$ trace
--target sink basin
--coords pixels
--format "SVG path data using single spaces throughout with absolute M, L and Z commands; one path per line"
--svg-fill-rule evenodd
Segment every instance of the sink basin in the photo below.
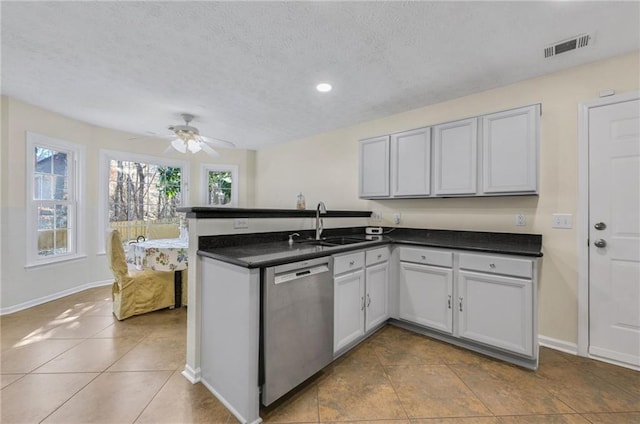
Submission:
M 312 245 L 329 247 L 354 244 L 370 241 L 362 238 L 348 237 L 330 237 L 325 239 L 317 240 L 313 239 L 305 240 L 301 240 L 300 243 L 308 244 Z

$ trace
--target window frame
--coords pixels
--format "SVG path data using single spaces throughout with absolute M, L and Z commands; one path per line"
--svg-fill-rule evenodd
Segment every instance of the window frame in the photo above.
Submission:
M 201 200 L 203 205 L 208 206 L 213 206 L 208 203 L 209 193 L 209 172 L 231 172 L 232 177 L 231 196 L 231 201 L 229 204 L 220 206 L 220 204 L 214 207 L 228 208 L 234 208 L 238 207 L 238 198 L 239 188 L 238 177 L 239 169 L 238 165 L 224 164 L 203 163 L 201 166 Z
M 86 257 L 86 209 L 85 205 L 86 191 L 86 146 L 38 133 L 26 131 L 26 199 L 26 259 L 25 268 L 30 268 L 53 264 L 80 259 Z M 68 209 L 67 224 L 68 252 L 63 254 L 58 254 L 42 257 L 38 254 L 38 205 L 44 201 L 34 199 L 35 153 L 36 146 L 56 151 L 67 153 L 67 163 L 68 193 L 70 198 L 64 201 Z M 60 201 L 50 200 L 52 204 L 61 203 Z
M 145 163 L 170 167 L 179 167 L 182 169 L 181 176 L 181 197 L 182 203 L 179 207 L 185 207 L 190 205 L 189 186 L 190 165 L 189 161 L 128 152 L 105 149 L 100 149 L 99 154 L 99 172 L 98 183 L 99 187 L 98 212 L 99 225 L 98 244 L 98 255 L 106 254 L 105 244 L 106 240 L 106 235 L 109 231 L 109 214 L 108 210 L 109 206 L 109 186 L 108 188 L 109 179 L 110 161 L 116 160 Z

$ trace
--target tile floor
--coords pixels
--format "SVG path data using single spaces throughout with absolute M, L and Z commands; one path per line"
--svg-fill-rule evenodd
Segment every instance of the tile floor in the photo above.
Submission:
M 541 348 L 541 368 L 533 373 L 389 325 L 333 364 L 304 386 L 261 414 L 266 423 L 338 423 L 413 424 L 460 423 L 466 424 L 593 423 L 640 423 L 640 373 L 622 368 Z M 0 410 L 2 423 L 236 423 L 235 418 L 200 384 L 192 385 L 180 375 L 185 362 L 186 309 L 160 311 L 118 322 L 111 314 L 110 288 L 104 287 L 89 290 L 1 318 L 1 375 Z

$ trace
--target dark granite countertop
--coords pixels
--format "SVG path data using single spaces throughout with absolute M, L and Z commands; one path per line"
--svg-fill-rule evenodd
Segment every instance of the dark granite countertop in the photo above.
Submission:
M 179 212 L 185 213 L 188 218 L 207 219 L 236 218 L 290 218 L 313 217 L 317 216 L 315 208 L 302 210 L 296 209 L 280 209 L 258 208 L 234 208 L 222 207 L 195 206 L 191 207 L 181 207 L 176 210 Z M 322 214 L 322 218 L 334 218 L 341 217 L 345 218 L 367 217 L 371 217 L 371 211 L 356 211 L 334 210 L 327 210 L 327 212 Z
M 363 227 L 342 229 L 329 229 L 324 231 L 323 237 L 345 236 L 363 238 L 361 243 L 338 246 L 318 246 L 296 241 L 292 246 L 288 242 L 288 235 L 295 231 L 235 235 L 203 236 L 199 238 L 198 254 L 248 268 L 261 268 L 320 257 L 348 251 L 363 249 L 389 244 L 401 244 L 503 254 L 537 257 L 542 257 L 542 236 L 535 234 L 524 234 L 422 229 L 398 228 L 385 228 L 383 236 L 370 240 L 366 240 Z M 298 240 L 312 238 L 314 231 L 296 231 L 302 235 Z

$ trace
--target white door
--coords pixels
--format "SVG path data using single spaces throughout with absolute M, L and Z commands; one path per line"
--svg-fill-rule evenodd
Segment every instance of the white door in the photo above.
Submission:
M 364 198 L 389 197 L 389 136 L 382 136 L 360 141 L 359 148 L 359 197 Z
M 431 156 L 431 128 L 429 127 L 393 134 L 391 137 L 391 175 L 392 187 L 391 194 L 394 196 L 425 196 L 430 194 Z
M 434 163 L 435 195 L 464 194 L 477 194 L 477 164 L 478 160 L 477 147 L 478 139 L 477 130 L 478 122 L 477 118 L 463 120 L 434 126 Z
M 538 169 L 538 147 L 540 104 L 482 116 L 483 180 L 483 193 L 537 193 Z
M 360 271 L 336 277 L 334 281 L 334 353 L 347 346 L 364 335 L 364 310 L 365 306 L 364 279 L 364 271 Z
M 366 286 L 366 310 L 365 331 L 369 331 L 387 320 L 389 316 L 388 309 L 388 263 L 384 262 L 366 268 L 366 276 L 365 280 Z
M 458 275 L 458 290 L 456 302 L 458 336 L 517 353 L 533 357 L 533 285 L 532 280 L 464 271 L 460 271 Z
M 591 355 L 622 362 L 635 366 L 640 366 L 640 100 L 636 99 L 597 107 L 589 108 L 589 314 L 589 351 Z
M 453 284 L 452 269 L 425 265 L 400 262 L 401 274 L 399 291 L 400 295 L 399 312 L 399 318 L 431 328 L 451 334 L 453 329 L 452 314 L 453 301 L 452 296 Z

